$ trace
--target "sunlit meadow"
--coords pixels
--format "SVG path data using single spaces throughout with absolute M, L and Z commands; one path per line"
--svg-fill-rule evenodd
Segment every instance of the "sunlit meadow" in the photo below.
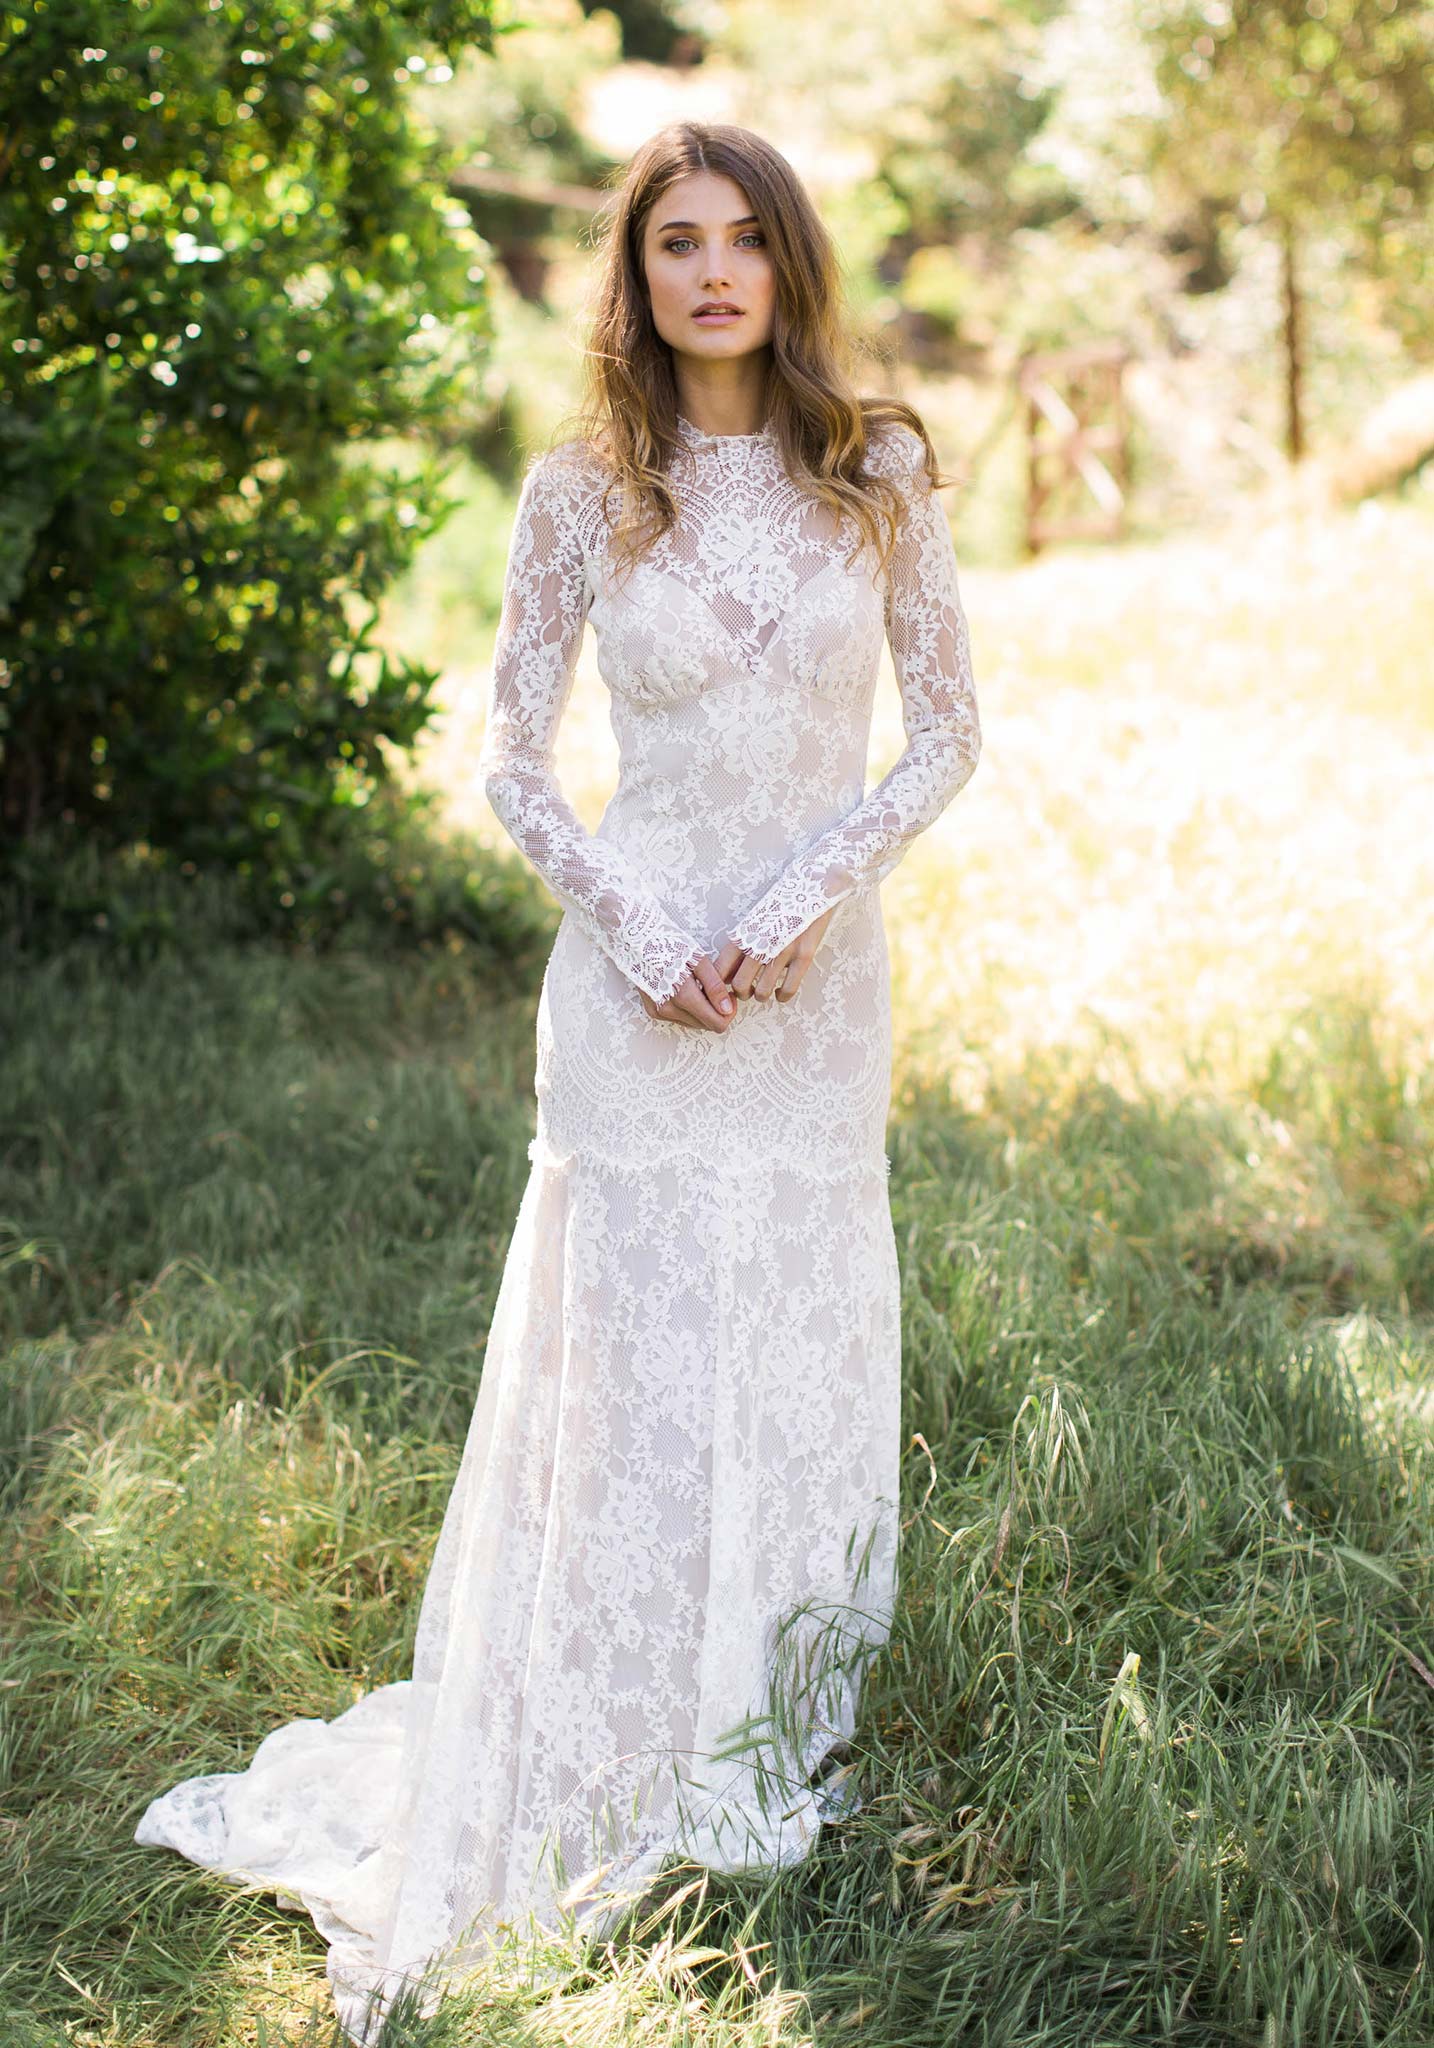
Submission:
M 871 1671 L 853 1774 L 863 1802 L 798 1869 L 709 1882 L 679 1870 L 608 1953 L 530 1976 L 517 1949 L 435 2018 L 396 2017 L 386 2047 L 527 2043 L 1033 2048 L 1428 2046 L 1434 2017 L 1426 1944 L 1434 1915 L 1434 1197 L 1431 1191 L 1434 843 L 1434 513 L 1412 497 L 1347 514 L 1251 503 L 1224 530 L 963 573 L 987 743 L 976 779 L 885 885 L 899 1053 L 890 1137 L 906 1351 L 903 1599 L 888 1649 Z M 120 980 L 82 948 L 29 979 L 11 1008 L 3 1160 L 7 1571 L 0 2040 L 5 2048 L 331 2048 L 321 1945 L 305 1917 L 129 1841 L 145 1799 L 181 1774 L 238 1768 L 276 1720 L 335 1711 L 405 1668 L 418 1593 L 462 1444 L 530 1134 L 533 984 L 499 985 L 459 949 L 405 965 L 363 947 L 333 958 L 201 945 Z M 513 859 L 476 786 L 485 647 L 448 674 L 444 717 L 416 766 L 478 858 Z M 589 642 L 558 752 L 563 781 L 590 825 L 611 789 L 615 754 Z M 901 746 L 899 701 L 887 671 L 872 743 L 873 779 Z

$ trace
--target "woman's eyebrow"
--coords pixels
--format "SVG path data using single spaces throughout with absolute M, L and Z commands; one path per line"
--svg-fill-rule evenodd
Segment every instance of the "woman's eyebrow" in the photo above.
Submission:
M 664 222 L 656 232 L 663 232 L 673 228 L 696 228 L 700 223 L 682 220 Z M 726 223 L 727 227 L 736 227 L 757 222 L 758 218 L 754 213 Z

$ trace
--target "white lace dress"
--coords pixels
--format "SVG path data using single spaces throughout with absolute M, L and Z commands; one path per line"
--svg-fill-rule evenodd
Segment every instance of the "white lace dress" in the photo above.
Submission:
M 609 561 L 596 456 L 580 442 L 552 450 L 528 470 L 512 539 L 481 765 L 492 808 L 565 908 L 538 1002 L 537 1137 L 497 1300 L 472 1424 L 423 1597 L 412 1679 L 379 1688 L 331 1722 L 295 1721 L 270 1733 L 246 1771 L 188 1780 L 149 1805 L 136 1837 L 298 1897 L 326 1938 L 336 2006 L 353 2041 L 375 2038 L 372 2015 L 434 1956 L 479 1957 L 489 1928 L 603 1924 L 673 1854 L 722 1870 L 799 1860 L 833 1801 L 817 1770 L 851 1732 L 859 1677 L 890 1621 L 898 1523 L 900 1321 L 885 1142 L 891 1063 L 888 961 L 877 886 L 973 773 L 980 735 L 951 533 L 908 428 L 875 436 L 869 462 L 902 483 L 908 517 L 885 575 L 785 476 L 774 432 L 710 437 L 683 420 L 673 478 L 682 518 L 624 583 Z M 664 999 L 699 951 L 716 956 L 728 936 L 769 960 L 829 905 L 840 906 L 794 1000 L 742 1001 L 724 1035 L 648 1017 L 637 992 Z M 620 751 L 620 782 L 594 834 L 586 831 L 554 780 L 553 743 L 589 618 Z M 901 692 L 908 745 L 889 775 L 864 795 L 869 722 L 885 636 Z

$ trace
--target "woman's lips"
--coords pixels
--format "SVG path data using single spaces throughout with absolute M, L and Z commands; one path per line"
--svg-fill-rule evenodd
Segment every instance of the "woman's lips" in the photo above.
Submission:
M 698 312 L 692 317 L 701 324 L 721 325 L 730 323 L 744 316 L 739 310 L 724 310 L 711 312 Z

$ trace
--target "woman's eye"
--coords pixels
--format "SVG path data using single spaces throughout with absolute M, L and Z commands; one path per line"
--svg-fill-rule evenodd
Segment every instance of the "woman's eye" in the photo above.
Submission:
M 692 245 L 692 237 L 680 236 L 672 239 L 663 246 L 669 253 L 678 253 L 684 245 Z M 740 241 L 753 240 L 759 244 L 765 243 L 765 237 L 760 231 L 750 230 L 745 232 L 737 239 Z

